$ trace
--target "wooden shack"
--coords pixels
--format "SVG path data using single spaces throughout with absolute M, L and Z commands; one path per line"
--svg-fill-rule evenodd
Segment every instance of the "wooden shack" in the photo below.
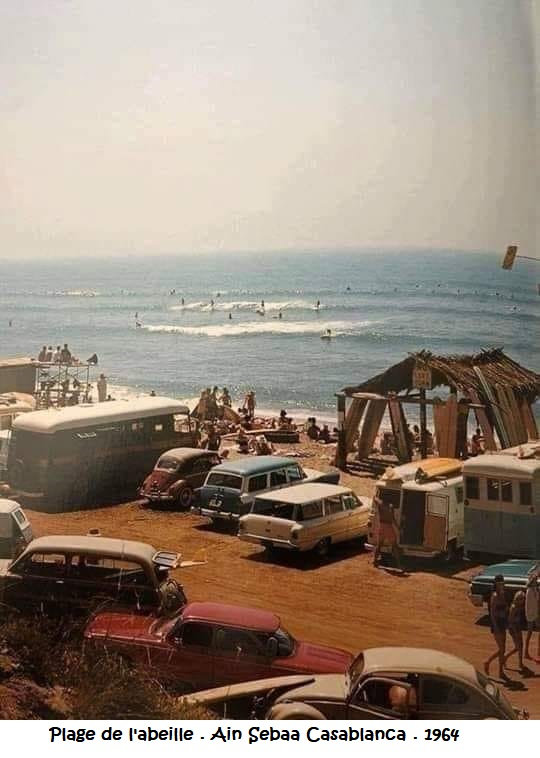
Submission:
M 393 457 L 399 462 L 411 461 L 413 454 L 411 436 L 404 408 L 409 404 L 419 407 L 420 432 L 421 436 L 419 452 L 423 458 L 429 453 L 426 410 L 431 407 L 437 453 L 444 457 L 467 457 L 467 431 L 470 412 L 474 413 L 484 441 L 485 449 L 489 451 L 518 445 L 538 438 L 538 430 L 532 407 L 540 392 L 540 375 L 518 364 L 498 348 L 471 355 L 438 356 L 426 351 L 413 354 L 381 373 L 356 386 L 344 388 L 337 396 L 338 425 L 339 433 L 335 464 L 342 469 L 347 467 L 349 454 L 355 449 L 355 465 L 375 471 L 391 462 L 382 456 L 371 456 L 385 413 L 389 416 L 393 440 Z M 441 398 L 439 388 L 446 389 L 446 397 Z
M 0 394 L 12 392 L 18 392 L 33 395 L 36 388 L 36 376 L 39 365 L 38 362 L 30 358 L 7 358 L 5 359 L 0 359 Z

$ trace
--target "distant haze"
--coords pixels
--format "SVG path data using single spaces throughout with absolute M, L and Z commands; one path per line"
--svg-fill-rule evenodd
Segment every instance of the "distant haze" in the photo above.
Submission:
M 176 253 L 198 251 L 410 246 L 503 250 L 510 241 L 533 254 L 536 209 L 534 35 L 532 4 L 525 0 L 232 0 L 46 0 L 0 0 L 0 258 Z

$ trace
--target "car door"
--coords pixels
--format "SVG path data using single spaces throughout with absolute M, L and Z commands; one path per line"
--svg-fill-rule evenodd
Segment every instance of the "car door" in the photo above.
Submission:
M 265 678 L 272 675 L 272 669 L 266 656 L 264 634 L 249 630 L 230 627 L 222 627 L 217 629 L 216 636 L 216 646 L 214 662 L 214 670 L 215 686 L 235 683 Z
M 178 624 L 160 646 L 153 647 L 150 651 L 151 665 L 156 669 L 162 677 L 179 687 L 185 685 L 193 689 L 202 689 L 211 687 L 216 684 L 214 673 L 214 658 L 215 654 L 214 641 L 216 629 L 214 625 L 201 621 L 195 621 L 187 620 Z
M 460 681 L 456 681 L 449 677 L 425 675 L 420 678 L 420 698 L 418 718 L 429 720 L 453 720 L 493 718 L 497 718 L 498 714 L 489 703 L 482 693 Z
M 4 602 L 17 608 L 29 610 L 38 610 L 46 612 L 57 608 L 58 602 L 66 602 L 66 574 L 67 562 L 66 555 L 60 553 L 56 554 L 34 552 L 17 562 L 6 576 Z
M 326 497 L 324 503 L 325 525 L 324 530 L 327 536 L 331 537 L 332 543 L 344 541 L 350 537 L 352 512 L 345 508 L 341 495 L 330 497 Z
M 279 489 L 288 485 L 288 479 L 286 469 L 282 468 L 277 470 L 271 471 L 270 475 L 269 484 L 269 490 Z
M 191 488 L 194 489 L 201 487 L 206 479 L 207 474 L 212 467 L 209 457 L 204 456 L 192 462 L 191 472 L 185 476 L 185 478 Z
M 342 496 L 345 509 L 349 511 L 350 517 L 348 522 L 349 534 L 349 539 L 355 539 L 367 535 L 369 527 L 370 511 L 355 494 L 351 493 Z

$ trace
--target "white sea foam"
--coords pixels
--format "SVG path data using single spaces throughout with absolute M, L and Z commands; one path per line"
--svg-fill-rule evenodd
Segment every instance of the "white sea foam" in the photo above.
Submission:
M 208 302 L 201 302 L 189 303 L 183 306 L 178 304 L 171 307 L 171 310 L 188 310 L 186 311 L 198 310 L 204 312 L 211 312 L 212 310 L 224 312 L 245 311 L 256 311 L 261 308 L 261 300 L 257 301 L 247 300 L 239 300 L 223 302 L 216 300 L 213 306 Z M 304 310 L 315 309 L 315 303 L 299 299 L 297 300 L 273 301 L 265 301 L 264 308 L 265 312 L 272 313 L 289 310 Z M 321 304 L 318 309 L 323 310 L 326 306 Z
M 327 321 L 323 322 L 311 321 L 300 321 L 292 322 L 279 320 L 257 321 L 241 323 L 230 322 L 226 324 L 214 325 L 187 326 L 163 324 L 143 326 L 143 329 L 149 332 L 179 334 L 191 336 L 224 337 L 235 337 L 249 335 L 267 334 L 298 335 L 304 334 L 322 336 L 327 330 L 331 330 L 333 337 L 360 333 L 367 327 L 374 325 L 375 321 L 350 322 L 346 321 Z

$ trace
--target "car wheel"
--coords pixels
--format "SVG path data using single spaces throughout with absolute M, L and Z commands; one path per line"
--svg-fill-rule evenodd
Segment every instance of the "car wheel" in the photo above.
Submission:
M 326 558 L 328 555 L 331 543 L 330 538 L 325 538 L 320 540 L 315 547 L 315 551 L 319 558 Z
M 178 496 L 178 502 L 181 507 L 185 509 L 190 508 L 193 502 L 193 489 L 188 486 L 183 487 Z

